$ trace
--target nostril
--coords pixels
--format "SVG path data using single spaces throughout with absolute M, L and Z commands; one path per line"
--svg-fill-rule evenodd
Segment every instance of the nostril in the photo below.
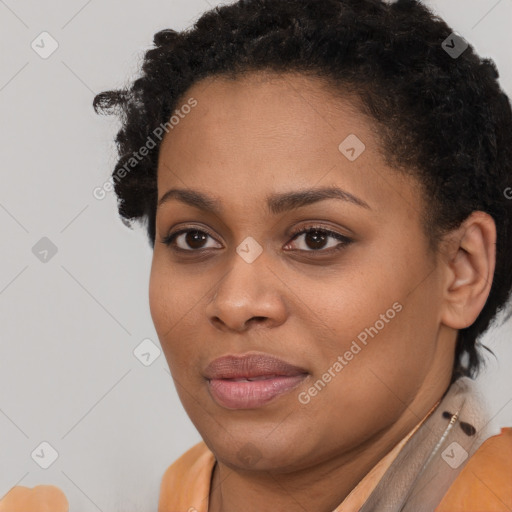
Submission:
M 267 320 L 267 317 L 261 316 L 254 316 L 256 317 L 252 317 L 249 321 L 250 322 L 258 323 L 262 323 Z

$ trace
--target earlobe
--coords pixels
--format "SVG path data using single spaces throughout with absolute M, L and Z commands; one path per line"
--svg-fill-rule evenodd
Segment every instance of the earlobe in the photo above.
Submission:
M 445 299 L 441 319 L 444 324 L 455 329 L 460 329 L 470 326 L 477 318 L 484 306 L 490 292 L 495 269 L 496 227 L 493 218 L 485 212 L 475 211 L 463 222 L 461 226 L 449 235 L 451 248 L 446 258 L 447 278 L 445 284 Z

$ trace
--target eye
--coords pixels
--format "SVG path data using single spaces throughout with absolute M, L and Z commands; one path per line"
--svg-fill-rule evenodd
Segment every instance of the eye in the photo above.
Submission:
M 353 240 L 339 233 L 332 231 L 321 226 L 310 226 L 306 228 L 303 227 L 291 234 L 293 235 L 292 241 L 304 236 L 301 246 L 296 250 L 308 252 L 320 252 L 329 253 L 333 251 L 341 250 L 351 243 Z M 286 247 L 290 246 L 288 243 Z
M 204 242 L 209 238 L 213 238 L 210 234 L 205 231 L 197 229 L 184 228 L 176 232 L 167 235 L 162 241 L 165 245 L 172 246 L 175 250 L 189 252 L 195 252 L 199 249 L 209 249 L 210 247 L 204 245 Z M 178 245 L 181 241 L 182 246 Z
M 342 249 L 351 243 L 353 240 L 341 234 L 325 228 L 321 226 L 311 226 L 293 231 L 291 242 L 298 239 L 303 236 L 302 246 L 295 250 L 306 252 L 317 252 L 328 253 Z M 184 228 L 166 236 L 161 242 L 168 246 L 172 246 L 173 250 L 184 252 L 201 252 L 199 250 L 215 248 L 215 244 L 212 246 L 205 245 L 209 238 L 214 240 L 213 236 L 204 230 L 188 228 Z M 290 242 L 285 247 L 287 250 L 290 246 Z

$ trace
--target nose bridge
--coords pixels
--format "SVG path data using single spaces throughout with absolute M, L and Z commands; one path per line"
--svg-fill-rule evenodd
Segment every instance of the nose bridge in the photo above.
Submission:
M 263 275 L 267 272 L 271 272 L 268 268 L 268 258 L 264 255 L 263 247 L 249 236 L 241 242 L 236 248 L 229 262 L 230 268 L 226 275 L 218 284 L 215 291 L 217 296 L 224 300 L 240 301 L 253 300 L 264 293 L 264 287 L 269 286 L 269 280 Z
M 273 324 L 282 322 L 285 310 L 282 297 L 280 292 L 279 279 L 269 267 L 269 259 L 259 244 L 253 239 L 244 239 L 237 247 L 230 261 L 230 268 L 214 289 L 214 297 L 207 307 L 207 313 L 211 320 L 216 318 L 226 325 L 234 329 L 241 329 L 250 319 L 255 317 L 268 319 Z

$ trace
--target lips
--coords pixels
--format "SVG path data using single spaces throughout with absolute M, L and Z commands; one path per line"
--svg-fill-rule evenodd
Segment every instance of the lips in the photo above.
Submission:
M 243 379 L 252 380 L 266 378 L 276 376 L 295 376 L 308 372 L 304 369 L 290 364 L 278 358 L 264 354 L 249 354 L 242 356 L 229 355 L 214 360 L 207 366 L 204 372 L 204 376 L 208 379 Z
M 214 360 L 205 369 L 204 376 L 208 381 L 208 388 L 211 395 L 218 405 L 228 409 L 248 409 L 260 407 L 297 387 L 307 377 L 308 373 L 305 369 L 288 363 L 276 357 L 264 354 L 248 354 L 243 356 L 229 355 Z

